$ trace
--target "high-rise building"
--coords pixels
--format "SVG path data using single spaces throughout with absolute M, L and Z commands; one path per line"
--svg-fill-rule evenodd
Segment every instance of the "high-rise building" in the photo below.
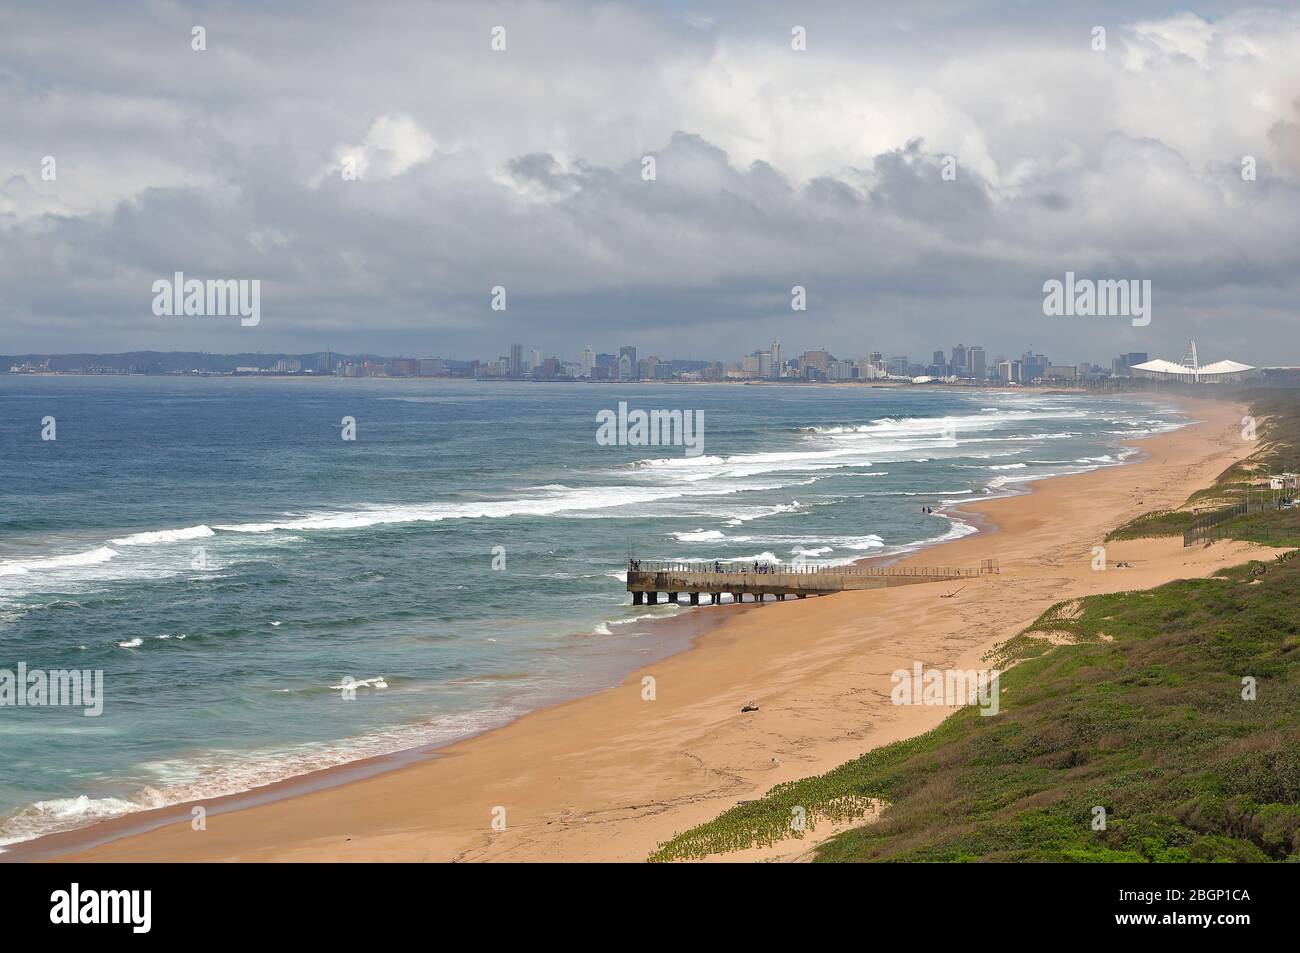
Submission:
M 1079 375 L 1078 367 L 1074 365 L 1048 365 L 1043 375 L 1046 380 L 1059 381 L 1074 381 L 1078 379 Z
M 529 353 L 528 369 L 531 371 L 537 370 L 543 362 L 543 356 L 540 350 L 532 349 Z
M 968 375 L 977 381 L 983 381 L 987 378 L 986 358 L 984 349 L 980 346 L 971 346 L 967 351 L 967 369 Z
M 592 374 L 592 370 L 595 364 L 595 353 L 589 344 L 582 352 L 580 364 L 580 373 L 583 378 L 591 378 Z
M 781 376 L 781 342 L 774 340 L 771 346 L 771 377 L 778 378 Z
M 964 345 L 959 344 L 952 348 L 950 363 L 954 374 L 961 374 L 966 367 L 966 349 Z
M 1021 357 L 1022 373 L 1021 383 L 1030 383 L 1043 377 L 1049 364 L 1048 357 L 1028 351 Z
M 523 375 L 523 350 L 521 344 L 512 344 L 510 348 L 510 353 L 508 367 L 508 375 L 513 378 L 521 378 Z
M 1131 368 L 1135 365 L 1148 362 L 1148 355 L 1144 352 L 1131 352 L 1117 357 L 1112 361 L 1112 375 L 1119 377 L 1131 377 Z
M 814 368 L 819 371 L 823 375 L 827 375 L 829 371 L 829 366 L 832 359 L 828 351 L 824 350 L 816 350 L 804 352 L 802 363 L 805 368 L 810 367 Z
M 638 373 L 638 367 L 636 350 L 635 346 L 621 346 L 619 354 L 619 379 L 628 380 L 635 379 Z

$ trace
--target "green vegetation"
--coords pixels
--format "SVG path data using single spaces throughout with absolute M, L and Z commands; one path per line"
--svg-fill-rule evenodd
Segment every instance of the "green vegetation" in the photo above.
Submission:
M 833 837 L 816 850 L 819 861 L 1300 861 L 1300 611 L 1300 560 L 1281 559 L 1228 569 L 1214 579 L 1179 581 L 1151 591 L 1095 596 L 1056 606 L 997 652 L 996 664 L 1019 663 L 1002 675 L 1001 713 L 988 718 L 964 708 L 924 735 L 877 749 L 820 777 L 785 784 L 661 845 L 652 860 L 686 859 L 792 837 L 790 818 L 796 806 L 806 810 L 809 824 L 862 817 L 876 798 L 888 804 L 880 820 Z M 1244 677 L 1257 679 L 1257 699 L 1243 700 Z M 1095 807 L 1106 808 L 1106 830 L 1093 830 Z M 1074 641 L 1052 646 L 1044 636 Z
M 1110 532 L 1105 538 L 1105 542 L 1151 537 L 1183 535 L 1197 514 L 1189 509 L 1161 510 L 1141 515 Z
M 806 815 L 806 824 L 853 821 L 883 806 L 879 819 L 834 836 L 816 848 L 821 861 L 1074 861 L 1087 862 L 1300 861 L 1300 598 L 1300 561 L 1291 554 L 1232 568 L 1207 579 L 1179 581 L 1148 591 L 1098 595 L 1058 604 L 990 655 L 989 663 L 1002 669 L 1000 714 L 983 718 L 975 708 L 962 708 L 929 733 L 877 749 L 820 776 L 784 784 L 660 845 L 650 860 L 692 859 L 803 836 L 792 830 L 791 816 Z M 1253 457 L 1226 470 L 1214 487 L 1188 501 L 1226 500 L 1261 474 L 1300 470 L 1300 395 L 1292 391 L 1255 394 L 1250 405 L 1260 422 L 1261 448 Z M 1226 536 L 1300 547 L 1300 509 L 1255 513 L 1222 523 Z M 1191 513 L 1148 513 L 1107 538 L 1182 532 Z M 1105 808 L 1105 830 L 1094 829 L 1097 808 Z M 1251 678 L 1257 695 L 1246 699 Z
M 1221 524 L 1214 530 L 1225 538 L 1253 542 L 1274 547 L 1300 547 L 1300 508 L 1277 511 L 1265 511 L 1237 517 Z
M 1194 518 L 1217 509 L 1244 502 L 1248 489 L 1257 494 L 1267 485 L 1266 476 L 1283 472 L 1300 472 L 1300 392 L 1290 389 L 1250 391 L 1242 396 L 1256 422 L 1257 449 L 1251 456 L 1227 468 L 1211 486 L 1194 492 L 1179 508 L 1143 514 L 1108 533 L 1105 541 L 1180 535 L 1186 531 Z M 1239 526 L 1235 520 L 1223 525 L 1220 531 L 1224 537 L 1289 546 L 1290 535 L 1273 536 L 1270 524 L 1275 518 L 1263 513 L 1257 521 L 1252 513 L 1252 522 Z M 1238 535 L 1238 529 L 1251 535 Z

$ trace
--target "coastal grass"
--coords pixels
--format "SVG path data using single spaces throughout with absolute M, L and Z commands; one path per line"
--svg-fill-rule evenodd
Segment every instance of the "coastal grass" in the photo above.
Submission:
M 834 836 L 815 849 L 819 861 L 1075 861 L 1079 862 L 1300 861 L 1300 664 L 1300 561 L 1287 556 L 1224 570 L 1213 578 L 1173 582 L 1153 590 L 1093 596 L 1055 605 L 1023 632 L 998 648 L 990 662 L 1015 666 L 1001 675 L 1001 711 L 990 718 L 965 707 L 924 735 L 876 749 L 823 775 L 784 784 L 662 844 L 650 857 L 657 861 L 692 859 L 803 836 L 792 828 L 792 817 L 805 815 L 808 823 L 853 821 L 883 804 L 879 819 Z M 1254 679 L 1255 698 L 1247 701 L 1245 679 Z
M 1143 514 L 1114 529 L 1105 537 L 1106 541 L 1182 535 L 1196 517 L 1246 500 L 1248 493 L 1260 494 L 1267 485 L 1266 477 L 1283 472 L 1300 472 L 1300 390 L 1289 388 L 1248 392 L 1241 397 L 1248 402 L 1258 448 L 1249 456 L 1232 464 L 1219 475 L 1213 485 L 1194 492 L 1180 507 Z M 1251 521 L 1239 524 L 1236 520 L 1220 525 L 1216 531 L 1221 537 L 1286 545 L 1292 531 L 1288 520 L 1278 514 L 1262 514 L 1257 521 L 1251 513 Z M 1243 439 L 1248 439 L 1248 421 L 1242 421 Z
M 1189 527 L 1196 514 L 1189 510 L 1160 510 L 1144 514 L 1129 521 L 1107 534 L 1104 541 L 1127 540 L 1152 537 L 1173 536 L 1181 536 Z

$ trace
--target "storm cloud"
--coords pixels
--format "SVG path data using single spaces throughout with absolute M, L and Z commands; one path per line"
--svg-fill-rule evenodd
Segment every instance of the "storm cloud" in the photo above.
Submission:
M 663 356 L 731 358 L 780 337 L 788 347 L 921 355 L 963 341 L 1014 354 L 1030 346 L 1070 360 L 1103 360 L 1129 349 L 1169 355 L 1195 335 L 1204 354 L 1270 364 L 1300 352 L 1295 303 L 1300 286 L 1300 13 L 1229 5 L 1195 14 L 1162 4 L 1115 4 L 1075 13 L 1005 4 L 672 4 L 668 3 L 159 4 L 11 5 L 0 55 L 0 351 L 161 350 L 345 350 L 492 357 L 513 341 L 571 358 L 587 343 L 607 351 L 627 342 Z M 1042 284 L 1065 273 L 1153 281 L 1153 323 L 1044 317 Z M 262 280 L 262 323 L 154 316 L 151 285 L 172 275 Z M 791 286 L 807 288 L 808 312 L 791 315 Z M 490 291 L 507 288 L 508 310 L 490 310 Z M 792 49 L 794 27 L 805 28 L 807 49 Z M 505 50 L 492 49 L 493 28 L 504 27 Z

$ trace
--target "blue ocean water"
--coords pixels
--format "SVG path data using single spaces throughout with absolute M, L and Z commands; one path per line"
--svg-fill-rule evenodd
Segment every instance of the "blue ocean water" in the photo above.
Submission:
M 682 647 L 684 639 L 664 617 L 726 608 L 632 607 L 622 586 L 626 558 L 786 560 L 798 555 L 834 562 L 901 552 L 971 531 L 944 506 L 1012 491 L 1026 480 L 1121 463 L 1123 438 L 1175 428 L 1186 420 L 1160 401 L 957 389 L 711 385 L 575 385 L 412 380 L 184 379 L 0 376 L 0 668 L 103 670 L 104 714 L 86 718 L 78 708 L 0 707 L 0 844 L 138 809 L 241 790 L 360 757 L 463 737 L 550 701 L 607 686 L 641 663 Z M 621 401 L 633 408 L 704 411 L 704 453 L 688 457 L 681 447 L 599 445 L 596 416 Z M 343 417 L 356 418 L 356 441 L 341 439 Z M 56 420 L 57 440 L 40 439 L 46 416 Z M 355 699 L 344 699 L 344 678 L 360 684 Z

